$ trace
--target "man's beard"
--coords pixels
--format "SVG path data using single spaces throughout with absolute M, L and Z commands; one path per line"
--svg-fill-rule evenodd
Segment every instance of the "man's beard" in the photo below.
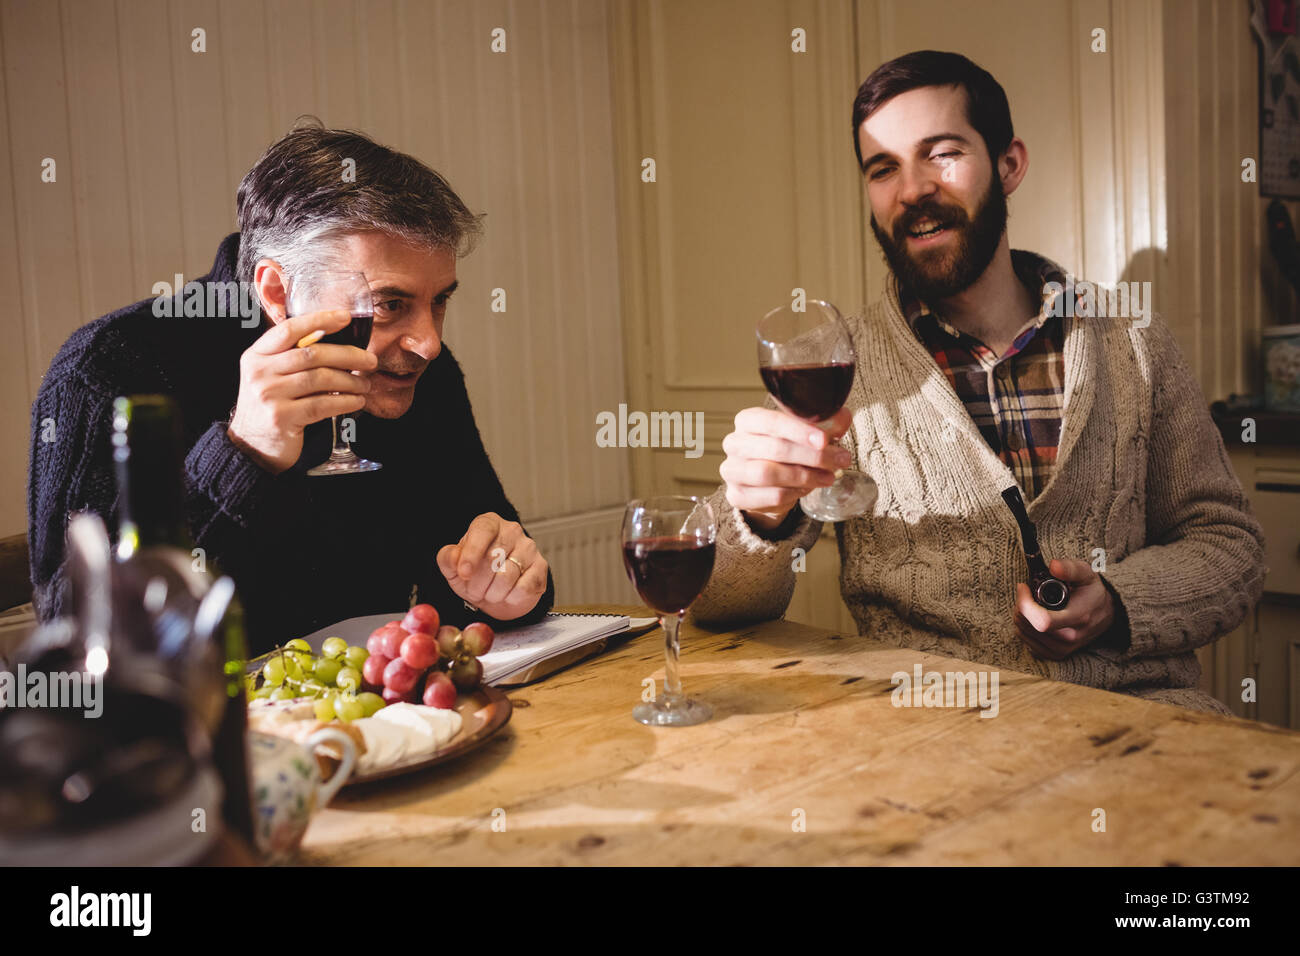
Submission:
M 871 219 L 872 230 L 893 272 L 904 287 L 929 305 L 964 291 L 982 275 L 991 262 L 1005 230 L 1007 215 L 1006 199 L 997 180 L 995 170 L 985 196 L 981 201 L 972 220 L 960 206 L 946 206 L 931 198 L 916 206 L 907 207 L 894 224 L 892 238 L 880 228 L 873 213 Z M 952 241 L 942 248 L 920 250 L 915 256 L 907 250 L 908 232 L 918 222 L 927 218 L 953 231 Z

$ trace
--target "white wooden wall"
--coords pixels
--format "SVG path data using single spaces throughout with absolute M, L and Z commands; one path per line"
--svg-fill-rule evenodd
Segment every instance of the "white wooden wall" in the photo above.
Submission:
M 629 486 L 626 452 L 595 446 L 595 414 L 624 400 L 623 347 L 614 205 L 613 115 L 606 3 L 592 0 L 2 0 L 0 9 L 0 287 L 6 294 L 0 322 L 6 372 L 0 382 L 0 536 L 26 529 L 26 473 L 30 403 L 53 354 L 73 329 L 101 314 L 148 295 L 154 282 L 206 273 L 220 239 L 235 228 L 235 188 L 246 169 L 302 114 L 316 114 L 329 126 L 359 129 L 441 171 L 473 210 L 487 212 L 485 242 L 459 266 L 462 288 L 450 310 L 446 338 L 464 367 L 480 430 L 508 493 L 527 521 L 624 504 Z M 507 290 L 507 312 L 489 311 L 493 288 Z M 491 30 L 506 29 L 506 53 L 491 53 Z M 56 159 L 57 182 L 41 183 L 41 161 Z M 192 52 L 191 30 L 206 30 L 206 53 Z

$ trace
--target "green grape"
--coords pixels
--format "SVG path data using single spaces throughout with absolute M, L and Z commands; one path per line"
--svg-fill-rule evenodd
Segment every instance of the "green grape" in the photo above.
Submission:
M 380 695 L 372 692 L 364 692 L 356 695 L 357 702 L 361 704 L 364 709 L 363 716 L 369 717 L 385 706 L 385 703 Z
M 365 706 L 356 698 L 350 695 L 339 695 L 333 702 L 335 714 L 342 720 L 351 721 L 365 716 Z
M 302 682 L 299 686 L 299 690 L 304 696 L 319 697 L 323 696 L 327 689 L 324 684 L 317 680 L 309 680 L 311 679 Z
M 314 702 L 314 709 L 316 718 L 321 721 L 327 722 L 332 720 L 336 717 L 334 701 L 328 697 L 321 697 Z
M 267 684 L 276 687 L 282 685 L 285 679 L 286 673 L 286 669 L 283 661 L 278 656 L 270 658 L 264 667 L 262 673 Z
M 288 686 L 279 686 L 270 695 L 270 699 L 273 701 L 294 699 L 297 695 L 296 692 Z
M 299 638 L 288 641 L 284 647 L 286 651 L 294 650 L 305 653 L 310 654 L 312 650 L 309 643 L 304 639 Z
M 346 665 L 360 671 L 369 656 L 368 650 L 364 647 L 354 645 L 347 647 L 344 656 L 346 661 Z
M 336 685 L 341 689 L 346 690 L 359 690 L 361 686 L 362 675 L 357 669 L 350 667 L 345 667 L 338 671 L 335 681 Z
M 270 697 L 275 688 L 271 684 L 266 684 L 259 688 L 251 691 L 249 695 L 250 699 L 266 699 Z
M 290 655 L 286 655 L 283 662 L 283 669 L 286 676 L 300 682 L 304 677 L 302 665 Z
M 337 659 L 343 656 L 347 650 L 348 646 L 346 642 L 342 638 L 336 637 L 330 637 L 325 639 L 321 646 L 321 653 L 325 658 L 332 659 Z
M 343 667 L 338 660 L 323 658 L 315 662 L 313 672 L 316 679 L 324 684 L 333 684 Z

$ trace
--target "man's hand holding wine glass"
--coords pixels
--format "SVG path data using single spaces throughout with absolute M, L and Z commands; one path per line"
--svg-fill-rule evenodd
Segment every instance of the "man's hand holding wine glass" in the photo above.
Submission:
M 766 314 L 755 328 L 759 374 L 769 393 L 782 408 L 806 424 L 824 430 L 835 427 L 836 416 L 843 411 L 855 377 L 857 360 L 851 334 L 837 307 L 823 300 L 811 299 L 803 303 L 778 306 Z M 865 514 L 878 497 L 874 481 L 862 473 L 848 469 L 848 459 L 832 454 L 812 465 L 819 470 L 831 470 L 834 480 L 828 484 L 807 472 L 809 466 L 795 461 L 795 469 L 762 467 L 753 470 L 752 478 L 768 481 L 768 486 L 810 485 L 809 478 L 819 479 L 811 491 L 798 499 L 803 512 L 816 520 L 838 522 Z M 809 447 L 825 452 L 828 446 L 814 436 L 808 436 Z M 834 444 L 843 431 L 826 438 Z M 795 445 L 803 444 L 796 432 Z M 771 509 L 779 512 L 784 501 Z
M 262 467 L 276 475 L 290 468 L 301 456 L 305 426 L 336 416 L 356 412 L 364 407 L 370 383 L 365 374 L 354 376 L 351 372 L 371 373 L 379 366 L 376 356 L 362 349 L 319 342 L 300 349 L 296 343 L 314 332 L 335 333 L 352 321 L 348 309 L 313 312 L 283 320 L 264 333 L 241 355 L 238 399 L 228 430 L 231 440 Z
M 786 411 L 759 407 L 743 409 L 735 418 L 735 430 L 726 436 L 722 447 L 727 456 L 719 470 L 726 485 L 728 502 L 745 513 L 752 526 L 768 531 L 781 524 L 803 496 L 815 489 L 832 485 L 837 471 L 851 465 L 851 453 L 833 443 L 850 427 L 851 415 L 847 408 L 841 408 L 820 427 L 809 423 Z

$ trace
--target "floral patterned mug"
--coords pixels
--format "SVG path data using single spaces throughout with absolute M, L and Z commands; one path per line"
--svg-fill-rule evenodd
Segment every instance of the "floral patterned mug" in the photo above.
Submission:
M 254 828 L 258 852 L 272 864 L 288 862 L 296 852 L 312 815 L 317 808 L 327 805 L 351 774 L 356 762 L 356 748 L 352 739 L 339 730 L 325 727 L 312 734 L 301 745 L 287 738 L 256 732 L 248 733 L 249 761 L 252 777 Z M 337 742 L 342 751 L 342 762 L 329 780 L 323 782 L 314 752 L 315 746 L 326 741 Z

